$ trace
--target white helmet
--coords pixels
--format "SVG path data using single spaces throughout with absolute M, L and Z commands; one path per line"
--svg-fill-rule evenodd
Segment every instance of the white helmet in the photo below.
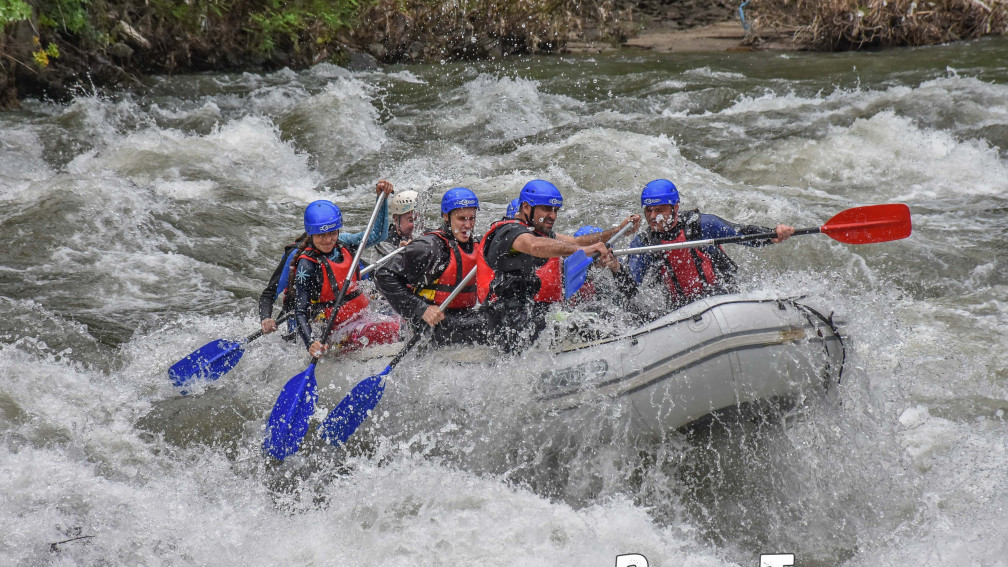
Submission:
M 389 210 L 392 215 L 400 215 L 405 214 L 414 210 L 418 193 L 415 191 L 405 191 L 401 193 L 395 194 L 390 201 L 390 205 Z

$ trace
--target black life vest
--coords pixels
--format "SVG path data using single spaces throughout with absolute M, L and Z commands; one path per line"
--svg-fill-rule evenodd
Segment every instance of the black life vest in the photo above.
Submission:
M 541 258 L 527 254 L 510 254 L 498 259 L 496 269 L 490 266 L 485 257 L 485 246 L 495 231 L 503 226 L 516 223 L 532 229 L 527 223 L 517 219 L 502 219 L 492 224 L 479 244 L 479 259 L 482 268 L 477 274 L 481 301 L 495 295 L 526 296 L 538 303 L 551 303 L 563 300 L 562 270 L 560 258 Z M 534 236 L 551 236 L 538 233 L 533 231 Z

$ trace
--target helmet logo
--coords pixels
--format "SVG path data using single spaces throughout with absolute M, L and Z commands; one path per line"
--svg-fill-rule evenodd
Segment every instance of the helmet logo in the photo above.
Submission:
M 339 228 L 339 223 L 329 223 L 331 224 L 322 225 L 317 229 L 322 233 L 329 232 Z
M 644 204 L 647 205 L 651 205 L 660 203 L 661 199 L 657 198 L 648 198 L 644 200 Z
M 549 200 L 550 205 L 556 206 L 560 206 L 562 204 L 562 200 L 557 198 L 553 198 Z
M 472 199 L 467 199 L 463 198 L 456 201 L 456 204 L 460 207 L 466 207 L 474 205 L 476 201 Z

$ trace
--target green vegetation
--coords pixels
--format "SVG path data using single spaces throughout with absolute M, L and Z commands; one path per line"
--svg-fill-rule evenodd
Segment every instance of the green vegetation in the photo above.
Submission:
M 21 20 L 27 20 L 31 14 L 31 9 L 26 3 L 21 0 L 0 0 L 0 25 Z
M 0 0 L 0 109 L 15 106 L 22 95 L 68 98 L 76 81 L 85 80 L 99 86 L 140 85 L 137 74 L 258 69 L 301 68 L 324 60 L 345 61 L 351 53 L 367 52 L 381 62 L 490 58 L 560 50 L 569 40 L 622 41 L 630 35 L 631 12 L 644 9 L 648 1 L 608 0 L 30 0 Z M 798 47 L 833 49 L 936 43 L 1004 32 L 1008 23 L 1008 0 L 750 0 L 746 9 L 752 23 L 751 42 L 756 43 L 771 35 L 791 37 Z
M 589 28 L 596 38 L 621 39 L 626 33 L 617 26 L 613 0 L 98 0 L 0 0 L 0 109 L 13 104 L 26 93 L 59 98 L 68 97 L 74 82 L 85 76 L 96 85 L 139 84 L 136 74 L 215 70 L 301 68 L 327 59 L 341 61 L 351 52 L 366 52 L 383 62 L 496 57 L 559 49 L 571 37 L 583 36 Z

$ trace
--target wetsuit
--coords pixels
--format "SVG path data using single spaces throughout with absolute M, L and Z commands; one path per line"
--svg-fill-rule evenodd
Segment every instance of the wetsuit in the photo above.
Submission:
M 331 304 L 352 268 L 349 264 L 353 261 L 354 249 L 338 245 L 326 256 L 309 246 L 297 260 L 296 269 L 290 281 L 293 288 L 293 303 L 297 332 L 308 348 L 313 341 L 310 323 L 324 310 L 328 321 L 330 316 Z M 362 293 L 358 287 L 356 273 L 349 283 L 349 287 L 337 312 L 334 326 L 338 326 L 352 318 L 368 305 L 367 295 Z
M 657 285 L 665 291 L 666 309 L 674 309 L 700 298 L 736 291 L 735 276 L 739 268 L 719 245 L 669 251 L 661 253 L 630 255 L 626 265 L 632 277 L 639 285 Z M 649 246 L 667 243 L 699 240 L 771 232 L 769 228 L 751 225 L 737 225 L 714 215 L 702 214 L 697 210 L 680 213 L 675 227 L 671 231 L 660 233 L 648 230 L 635 237 L 630 243 L 629 248 Z M 749 246 L 758 247 L 771 243 L 770 239 L 745 242 Z
M 491 225 L 482 241 L 483 257 L 494 275 L 489 285 L 489 297 L 482 309 L 494 331 L 492 338 L 499 346 L 512 352 L 517 352 L 533 342 L 546 325 L 545 316 L 550 304 L 563 298 L 562 283 L 552 280 L 559 277 L 559 259 L 541 258 L 519 252 L 513 248 L 514 241 L 523 234 L 531 234 L 535 236 L 555 237 L 555 233 L 542 234 L 520 220 L 500 220 Z M 556 269 L 544 269 L 551 260 L 555 262 Z
M 374 279 L 377 287 L 393 308 L 413 326 L 415 332 L 425 330 L 430 326 L 421 318 L 430 305 L 440 305 L 476 263 L 477 244 L 473 240 L 463 243 L 456 241 L 449 231 L 443 229 L 424 234 L 416 238 L 383 268 L 379 269 Z M 476 283 L 474 278 L 445 310 L 445 318 L 433 328 L 432 341 L 437 344 L 486 342 L 486 317 L 477 311 Z

